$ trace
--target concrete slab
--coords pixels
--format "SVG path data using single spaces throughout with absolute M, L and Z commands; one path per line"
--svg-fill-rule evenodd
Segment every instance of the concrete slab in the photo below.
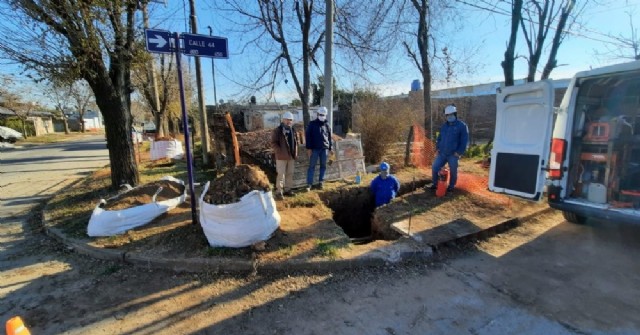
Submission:
M 421 243 L 434 247 L 457 241 L 461 239 L 473 237 L 482 234 L 489 236 L 507 228 L 505 226 L 517 224 L 517 219 L 539 212 L 547 207 L 543 204 L 519 209 L 517 214 L 510 215 L 500 214 L 490 216 L 482 218 L 459 218 L 448 221 L 442 221 L 441 219 L 433 217 L 429 212 L 419 214 L 392 224 L 391 228 L 404 236 L 409 237 Z

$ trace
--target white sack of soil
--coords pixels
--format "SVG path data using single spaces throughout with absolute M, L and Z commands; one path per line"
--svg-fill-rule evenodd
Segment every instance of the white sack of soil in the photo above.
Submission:
M 162 193 L 162 188 L 157 188 L 149 203 L 129 208 L 117 210 L 110 210 L 102 208 L 111 201 L 126 198 L 128 194 L 133 194 L 145 185 L 131 189 L 125 192 L 107 200 L 101 199 L 99 203 L 94 209 L 87 228 L 87 234 L 92 237 L 101 236 L 111 236 L 123 233 L 131 229 L 147 224 L 160 215 L 172 209 L 185 202 L 187 194 L 183 181 L 169 176 L 159 179 L 162 181 L 169 181 L 180 184 L 183 190 L 181 195 L 175 197 L 157 201 L 157 196 Z
M 184 152 L 182 145 L 182 142 L 174 139 L 175 140 L 169 140 L 151 141 L 150 152 L 151 160 L 168 159 L 182 159 Z
M 279 226 L 281 218 L 278 212 L 271 192 L 253 190 L 243 196 L 236 203 L 217 205 L 207 203 L 203 199 L 207 192 L 211 182 L 207 182 L 199 202 L 200 209 L 199 220 L 209 244 L 213 247 L 245 247 L 261 241 L 267 240 Z

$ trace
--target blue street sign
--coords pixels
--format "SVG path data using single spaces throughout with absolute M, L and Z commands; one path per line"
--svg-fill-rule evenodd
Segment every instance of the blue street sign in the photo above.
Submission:
M 184 42 L 183 53 L 187 55 L 214 58 L 228 58 L 227 38 L 221 37 L 183 33 L 181 36 Z
M 171 32 L 165 30 L 145 29 L 146 48 L 149 52 L 162 53 L 171 53 L 173 50 L 172 45 Z

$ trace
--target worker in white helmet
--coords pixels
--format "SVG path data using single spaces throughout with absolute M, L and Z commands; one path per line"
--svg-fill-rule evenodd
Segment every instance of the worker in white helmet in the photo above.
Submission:
M 323 189 L 323 183 L 326 170 L 326 165 L 329 153 L 332 151 L 332 133 L 331 128 L 327 119 L 327 110 L 324 106 L 317 109 L 317 118 L 309 123 L 305 132 L 305 142 L 308 155 L 310 161 L 307 173 L 307 192 L 314 186 L 319 189 Z M 319 175 L 318 184 L 313 185 L 315 170 L 315 166 L 319 163 Z
M 438 174 L 445 164 L 449 164 L 450 176 L 449 183 L 447 189 L 447 193 L 453 191 L 457 181 L 457 172 L 459 159 L 466 151 L 468 140 L 468 128 L 466 124 L 458 119 L 457 114 L 457 109 L 455 104 L 450 104 L 444 108 L 443 114 L 446 120 L 440 129 L 436 142 L 436 150 L 434 160 L 432 167 L 432 184 L 429 188 L 436 191 L 438 181 Z
M 276 179 L 276 199 L 281 199 L 285 196 L 293 195 L 291 189 L 293 185 L 294 164 L 298 153 L 298 145 L 299 141 L 298 136 L 292 126 L 294 118 L 292 112 L 285 112 L 282 116 L 281 124 L 272 131 L 271 144 L 275 154 L 277 178 Z

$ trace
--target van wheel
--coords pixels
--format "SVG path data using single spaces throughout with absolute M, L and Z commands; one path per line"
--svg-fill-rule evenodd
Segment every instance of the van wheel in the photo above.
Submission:
M 562 213 L 564 218 L 568 221 L 575 224 L 583 224 L 585 223 L 587 218 L 584 216 L 579 215 L 573 212 L 571 212 L 563 211 Z

